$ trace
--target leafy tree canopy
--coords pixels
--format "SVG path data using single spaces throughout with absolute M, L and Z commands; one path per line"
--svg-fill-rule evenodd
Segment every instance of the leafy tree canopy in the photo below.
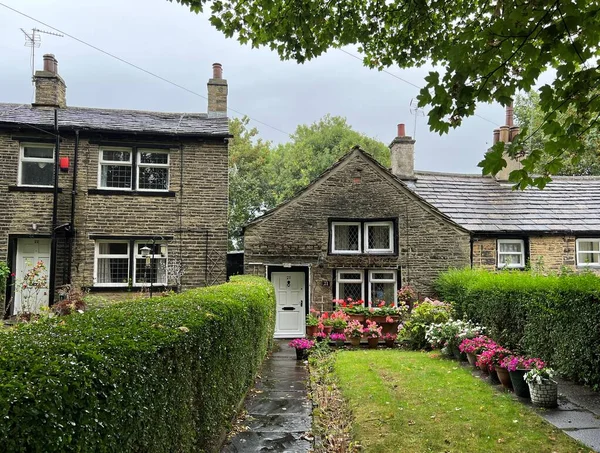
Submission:
M 353 130 L 345 118 L 327 115 L 311 125 L 299 125 L 289 141 L 276 146 L 271 143 L 259 140 L 257 128 L 248 128 L 248 118 L 230 119 L 230 131 L 234 137 L 229 144 L 229 249 L 242 249 L 242 229 L 245 224 L 277 204 L 290 198 L 298 191 L 315 179 L 337 160 L 357 145 L 371 154 L 384 166 L 390 166 L 390 154 L 386 145 Z
M 510 179 L 521 187 L 534 184 L 542 188 L 562 167 L 565 156 L 584 153 L 586 135 L 598 120 L 600 110 L 598 58 L 600 51 L 600 0 L 433 0 L 339 0 L 332 2 L 317 0 L 176 0 L 199 13 L 210 3 L 210 22 L 228 37 L 236 36 L 239 41 L 254 46 L 268 46 L 284 58 L 303 62 L 320 55 L 330 48 L 354 44 L 364 53 L 366 66 L 380 69 L 394 65 L 405 68 L 431 63 L 444 69 L 430 72 L 418 98 L 421 106 L 430 105 L 429 124 L 432 130 L 442 133 L 460 125 L 464 118 L 473 114 L 477 102 L 498 102 L 507 106 L 519 91 L 530 92 L 544 70 L 553 69 L 556 75 L 552 83 L 543 85 L 539 90 L 543 121 L 536 130 L 524 129 L 508 150 L 511 155 L 521 154 L 530 134 L 542 132 L 545 138 L 543 148 L 530 150 L 523 162 L 523 169 L 512 173 Z M 480 164 L 486 173 L 494 174 L 506 164 L 503 158 L 504 147 L 500 142 L 488 153 Z M 543 161 L 540 175 L 532 174 Z

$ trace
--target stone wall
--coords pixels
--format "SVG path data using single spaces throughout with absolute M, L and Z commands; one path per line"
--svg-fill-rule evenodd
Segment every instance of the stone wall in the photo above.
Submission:
M 222 283 L 226 277 L 228 179 L 227 145 L 222 139 L 207 141 L 188 139 L 179 141 L 157 137 L 134 141 L 125 137 L 110 137 L 111 144 L 125 146 L 137 145 L 150 148 L 154 145 L 167 145 L 170 157 L 170 180 L 168 196 L 141 196 L 131 192 L 115 193 L 93 193 L 98 185 L 98 160 L 100 148 L 104 144 L 99 137 L 82 133 L 79 149 L 75 219 L 76 234 L 73 245 L 72 278 L 75 286 L 93 286 L 95 235 L 117 237 L 168 236 L 168 256 L 183 260 L 187 269 L 182 282 L 185 288 Z M 40 235 L 49 237 L 51 233 L 53 193 L 46 191 L 23 192 L 17 186 L 20 145 L 19 137 L 26 134 L 22 132 L 0 133 L 0 152 L 3 157 L 3 164 L 0 168 L 0 189 L 4 194 L 0 199 L 0 255 L 2 260 L 8 259 L 9 234 L 29 236 Z M 70 158 L 69 173 L 59 173 L 59 225 L 70 221 L 75 139 L 72 133 L 64 132 L 59 156 Z M 57 264 L 57 286 L 65 283 L 67 252 L 59 250 L 57 256 L 62 259 Z M 59 247 L 65 247 L 66 241 L 59 241 Z M 42 141 L 48 137 L 38 136 Z
M 289 264 L 310 265 L 312 302 L 331 301 L 335 294 L 333 276 L 335 269 L 347 268 L 368 269 L 390 268 L 397 269 L 400 279 L 399 286 L 410 283 L 423 295 L 432 294 L 432 282 L 440 272 L 452 267 L 467 267 L 470 262 L 470 238 L 468 233 L 456 227 L 404 188 L 386 172 L 362 155 L 359 151 L 355 151 L 327 175 L 298 197 L 283 205 L 271 214 L 246 228 L 244 240 L 245 248 L 245 272 L 265 276 L 265 265 Z M 329 253 L 329 222 L 330 218 L 345 219 L 394 219 L 397 225 L 398 255 L 334 255 Z M 330 282 L 330 286 L 323 286 L 323 282 Z

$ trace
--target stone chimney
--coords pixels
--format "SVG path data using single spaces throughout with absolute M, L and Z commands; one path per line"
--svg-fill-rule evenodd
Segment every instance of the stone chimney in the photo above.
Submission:
M 36 71 L 34 76 L 35 90 L 35 100 L 34 107 L 53 107 L 66 108 L 66 85 L 64 81 L 58 74 L 58 63 L 53 54 L 47 54 L 43 56 L 44 63 L 42 71 Z
M 227 102 L 228 88 L 227 81 L 222 78 L 222 65 L 219 63 L 213 63 L 213 77 L 207 82 L 208 96 L 208 114 L 209 118 L 222 117 L 227 117 Z
M 398 124 L 397 129 L 397 136 L 389 146 L 391 154 L 391 170 L 394 175 L 403 180 L 415 180 L 414 169 L 414 148 L 415 140 L 410 137 L 405 135 L 405 124 Z
M 514 125 L 513 116 L 513 107 L 512 103 L 506 106 L 506 124 L 498 129 L 494 129 L 493 143 L 502 142 L 509 145 L 519 133 L 519 127 Z M 518 160 L 509 156 L 508 154 L 504 153 L 503 157 L 508 165 L 495 175 L 495 178 L 500 181 L 507 181 L 509 176 L 512 171 L 521 169 L 521 165 Z

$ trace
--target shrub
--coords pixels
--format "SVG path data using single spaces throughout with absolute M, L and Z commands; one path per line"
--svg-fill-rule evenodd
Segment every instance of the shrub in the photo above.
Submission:
M 487 333 L 499 343 L 510 349 L 541 358 L 550 363 L 563 376 L 600 388 L 600 302 L 600 278 L 590 273 L 555 275 L 544 276 L 528 272 L 514 271 L 493 272 L 466 269 L 462 270 L 452 270 L 441 275 L 436 282 L 436 289 L 441 296 L 452 302 L 458 316 L 465 316 L 488 327 Z
M 406 341 L 411 348 L 416 349 L 422 349 L 428 347 L 428 342 L 426 338 L 426 331 L 431 324 L 438 323 L 446 323 L 450 318 L 451 305 L 442 302 L 426 299 L 424 301 L 415 305 L 408 319 L 404 324 L 401 331 L 402 339 Z
M 20 326 L 15 329 L 1 331 L 0 352 L 0 451 L 18 452 L 190 452 L 211 451 L 217 447 L 224 430 L 252 382 L 268 348 L 274 329 L 275 306 L 273 289 L 266 280 L 254 277 L 234 277 L 229 284 L 188 291 L 180 294 L 117 304 L 105 308 Z

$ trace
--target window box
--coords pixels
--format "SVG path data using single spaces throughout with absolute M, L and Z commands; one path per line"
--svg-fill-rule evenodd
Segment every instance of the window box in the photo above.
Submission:
M 54 146 L 50 144 L 26 144 L 21 144 L 19 163 L 18 180 L 18 186 L 33 187 L 54 187 Z
M 576 257 L 577 266 L 594 267 L 600 267 L 600 238 L 581 238 L 576 240 Z
M 498 268 L 513 268 L 517 269 L 525 267 L 525 251 L 524 240 L 518 239 L 499 239 L 497 242 L 497 262 Z

